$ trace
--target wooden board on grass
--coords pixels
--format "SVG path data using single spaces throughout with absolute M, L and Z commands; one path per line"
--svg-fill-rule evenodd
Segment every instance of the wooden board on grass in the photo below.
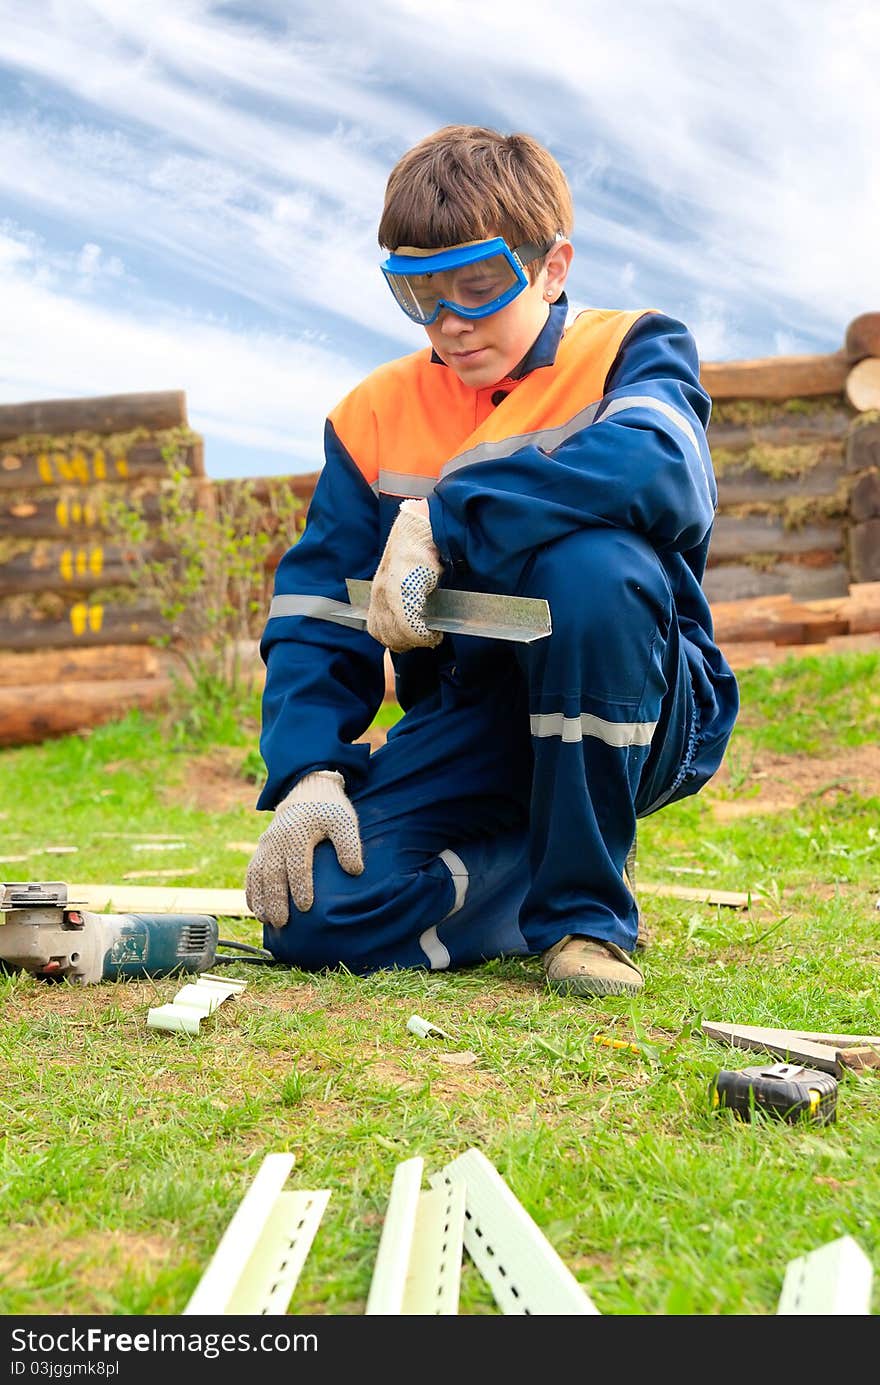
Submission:
M 244 890 L 189 887 L 134 887 L 124 884 L 79 884 L 68 884 L 69 898 L 80 900 L 85 908 L 98 912 L 110 909 L 114 912 L 199 913 L 225 917 L 255 917 L 247 905 Z M 751 897 L 747 893 L 683 887 L 639 881 L 638 893 L 653 894 L 697 902 L 737 908 L 747 908 Z
M 831 1033 L 734 1024 L 704 1020 L 701 1025 L 703 1033 L 718 1041 L 738 1048 L 769 1053 L 781 1058 L 830 1072 L 839 1077 L 844 1067 L 859 1069 L 869 1067 L 880 1067 L 880 1036 Z
M 78 900 L 84 908 L 96 912 L 190 913 L 212 915 L 218 917 L 254 917 L 247 905 L 244 890 L 228 888 L 167 887 L 134 886 L 123 884 L 77 884 L 68 884 L 68 898 Z

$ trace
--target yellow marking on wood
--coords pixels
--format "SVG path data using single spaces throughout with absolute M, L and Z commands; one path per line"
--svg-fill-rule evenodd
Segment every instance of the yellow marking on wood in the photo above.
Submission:
M 94 632 L 100 632 L 102 625 L 104 607 L 99 604 L 88 607 L 88 616 L 90 628 Z
M 121 455 L 115 458 L 115 465 L 118 475 L 121 477 L 128 478 L 128 465 L 126 456 Z
M 77 524 L 81 523 L 83 515 L 82 505 L 77 499 L 72 503 L 71 512 L 73 522 Z
M 98 480 L 106 479 L 106 462 L 104 450 L 98 447 L 93 453 L 92 461 L 94 477 Z
M 69 522 L 69 515 L 67 502 L 63 499 L 59 499 L 56 505 L 55 512 L 57 521 L 61 527 L 67 527 Z
M 41 480 L 46 484 L 52 484 L 54 477 L 52 466 L 49 456 L 45 453 L 40 453 L 37 458 L 37 467 Z
M 86 550 L 80 548 L 76 550 L 75 563 L 76 575 L 80 577 L 85 575 L 87 568 L 87 557 Z
M 97 519 L 97 514 L 94 506 L 87 501 L 83 507 L 83 519 L 86 525 L 93 528 Z
M 88 616 L 86 604 L 82 602 L 78 602 L 71 607 L 69 614 L 71 625 L 74 635 L 81 636 L 85 631 Z
M 83 452 L 78 449 L 73 455 L 71 459 L 71 466 L 77 480 L 82 484 L 86 484 L 89 479 L 89 469 L 87 460 Z
M 73 555 L 71 549 L 67 548 L 62 551 L 59 562 L 59 569 L 61 577 L 66 581 L 71 581 L 73 574 Z
M 89 566 L 91 573 L 95 576 L 99 576 L 103 570 L 103 550 L 100 545 L 91 549 L 89 556 Z
M 52 461 L 57 472 L 61 479 L 67 481 L 73 481 L 75 477 L 70 461 L 65 453 L 57 452 L 52 455 Z

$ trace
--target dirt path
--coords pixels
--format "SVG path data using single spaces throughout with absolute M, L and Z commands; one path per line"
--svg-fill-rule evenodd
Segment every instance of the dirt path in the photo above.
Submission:
M 830 803 L 837 797 L 851 793 L 866 797 L 880 794 L 880 746 L 864 745 L 824 757 L 788 756 L 765 752 L 757 753 L 753 760 L 739 765 L 724 764 L 711 784 L 704 791 L 718 820 L 726 820 L 758 813 L 772 814 L 792 810 L 807 801 L 821 798 Z M 224 747 L 189 760 L 186 778 L 190 805 L 204 810 L 222 812 L 241 806 L 253 808 L 260 788 L 240 775 L 244 754 L 241 749 Z M 375 749 L 385 741 L 385 731 L 377 730 L 362 738 Z M 735 797 L 730 797 L 731 787 L 735 782 Z

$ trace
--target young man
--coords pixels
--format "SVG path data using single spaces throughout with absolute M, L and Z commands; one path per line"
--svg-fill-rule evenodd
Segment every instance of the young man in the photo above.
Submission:
M 528 136 L 458 125 L 442 129 L 409 151 L 390 174 L 378 240 L 390 253 L 382 269 L 400 308 L 426 331 L 429 346 L 377 369 L 334 409 L 325 427 L 325 460 L 301 539 L 281 560 L 261 651 L 267 667 L 261 746 L 269 777 L 256 807 L 276 810 L 247 870 L 247 898 L 274 956 L 302 968 L 457 967 L 508 954 L 540 954 L 550 986 L 581 995 L 635 994 L 644 980 L 633 960 L 639 914 L 623 870 L 639 817 L 701 788 L 720 764 L 739 707 L 735 679 L 714 642 L 710 612 L 701 588 L 717 495 L 705 433 L 711 403 L 700 385 L 696 347 L 685 326 L 655 311 L 588 310 L 567 326 L 564 286 L 571 259 L 572 203 L 565 177 L 550 153 Z M 424 600 L 438 583 L 448 588 L 546 598 L 553 633 L 530 644 L 436 633 L 423 623 Z M 406 713 L 376 753 L 355 741 L 370 724 L 384 695 L 383 649 L 393 650 L 398 700 Z M 322 619 L 347 593 L 345 578 L 374 578 L 367 632 Z

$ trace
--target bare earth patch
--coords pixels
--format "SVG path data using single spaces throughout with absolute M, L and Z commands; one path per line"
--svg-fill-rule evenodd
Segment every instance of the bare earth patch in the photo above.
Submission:
M 759 814 L 787 813 L 807 800 L 824 797 L 828 803 L 836 795 L 852 793 L 866 798 L 880 793 L 880 746 L 868 744 L 838 751 L 828 757 L 782 755 L 764 751 L 749 766 L 744 781 L 731 790 L 731 767 L 725 762 L 705 792 L 714 816 L 723 821 Z M 189 805 L 210 812 L 224 812 L 240 807 L 254 808 L 260 788 L 241 774 L 244 755 L 240 747 L 222 747 L 188 760 L 186 776 Z M 378 728 L 360 739 L 374 750 L 385 742 L 386 731 Z
M 186 806 L 209 812 L 226 812 L 242 807 L 254 809 L 261 787 L 243 774 L 242 768 L 246 752 L 240 747 L 224 746 L 188 759 L 184 776 Z M 386 730 L 376 727 L 355 743 L 368 743 L 373 751 L 385 742 Z M 174 803 L 181 804 L 180 787 L 174 786 Z M 255 817 L 255 824 L 261 820 Z
M 36 1294 L 40 1274 L 47 1266 L 68 1268 L 72 1277 L 84 1266 L 88 1266 L 88 1278 L 78 1285 L 76 1314 L 102 1314 L 106 1312 L 105 1294 L 110 1295 L 122 1276 L 128 1274 L 145 1281 L 156 1277 L 165 1269 L 179 1262 L 182 1250 L 170 1240 L 167 1229 L 156 1238 L 117 1231 L 100 1231 L 71 1234 L 69 1228 L 21 1225 L 15 1228 L 14 1254 L 9 1252 L 0 1255 L 0 1274 L 6 1284 Z M 62 1307 L 52 1310 L 62 1315 L 69 1311 Z
M 880 746 L 866 744 L 861 746 L 838 750 L 830 757 L 788 756 L 763 751 L 750 767 L 744 783 L 737 786 L 735 798 L 717 797 L 714 790 L 720 789 L 730 792 L 731 768 L 726 762 L 705 792 L 714 816 L 722 821 L 760 814 L 775 814 L 790 811 L 809 801 L 821 800 L 828 804 L 841 795 L 855 794 L 861 797 L 871 797 L 880 793 Z

